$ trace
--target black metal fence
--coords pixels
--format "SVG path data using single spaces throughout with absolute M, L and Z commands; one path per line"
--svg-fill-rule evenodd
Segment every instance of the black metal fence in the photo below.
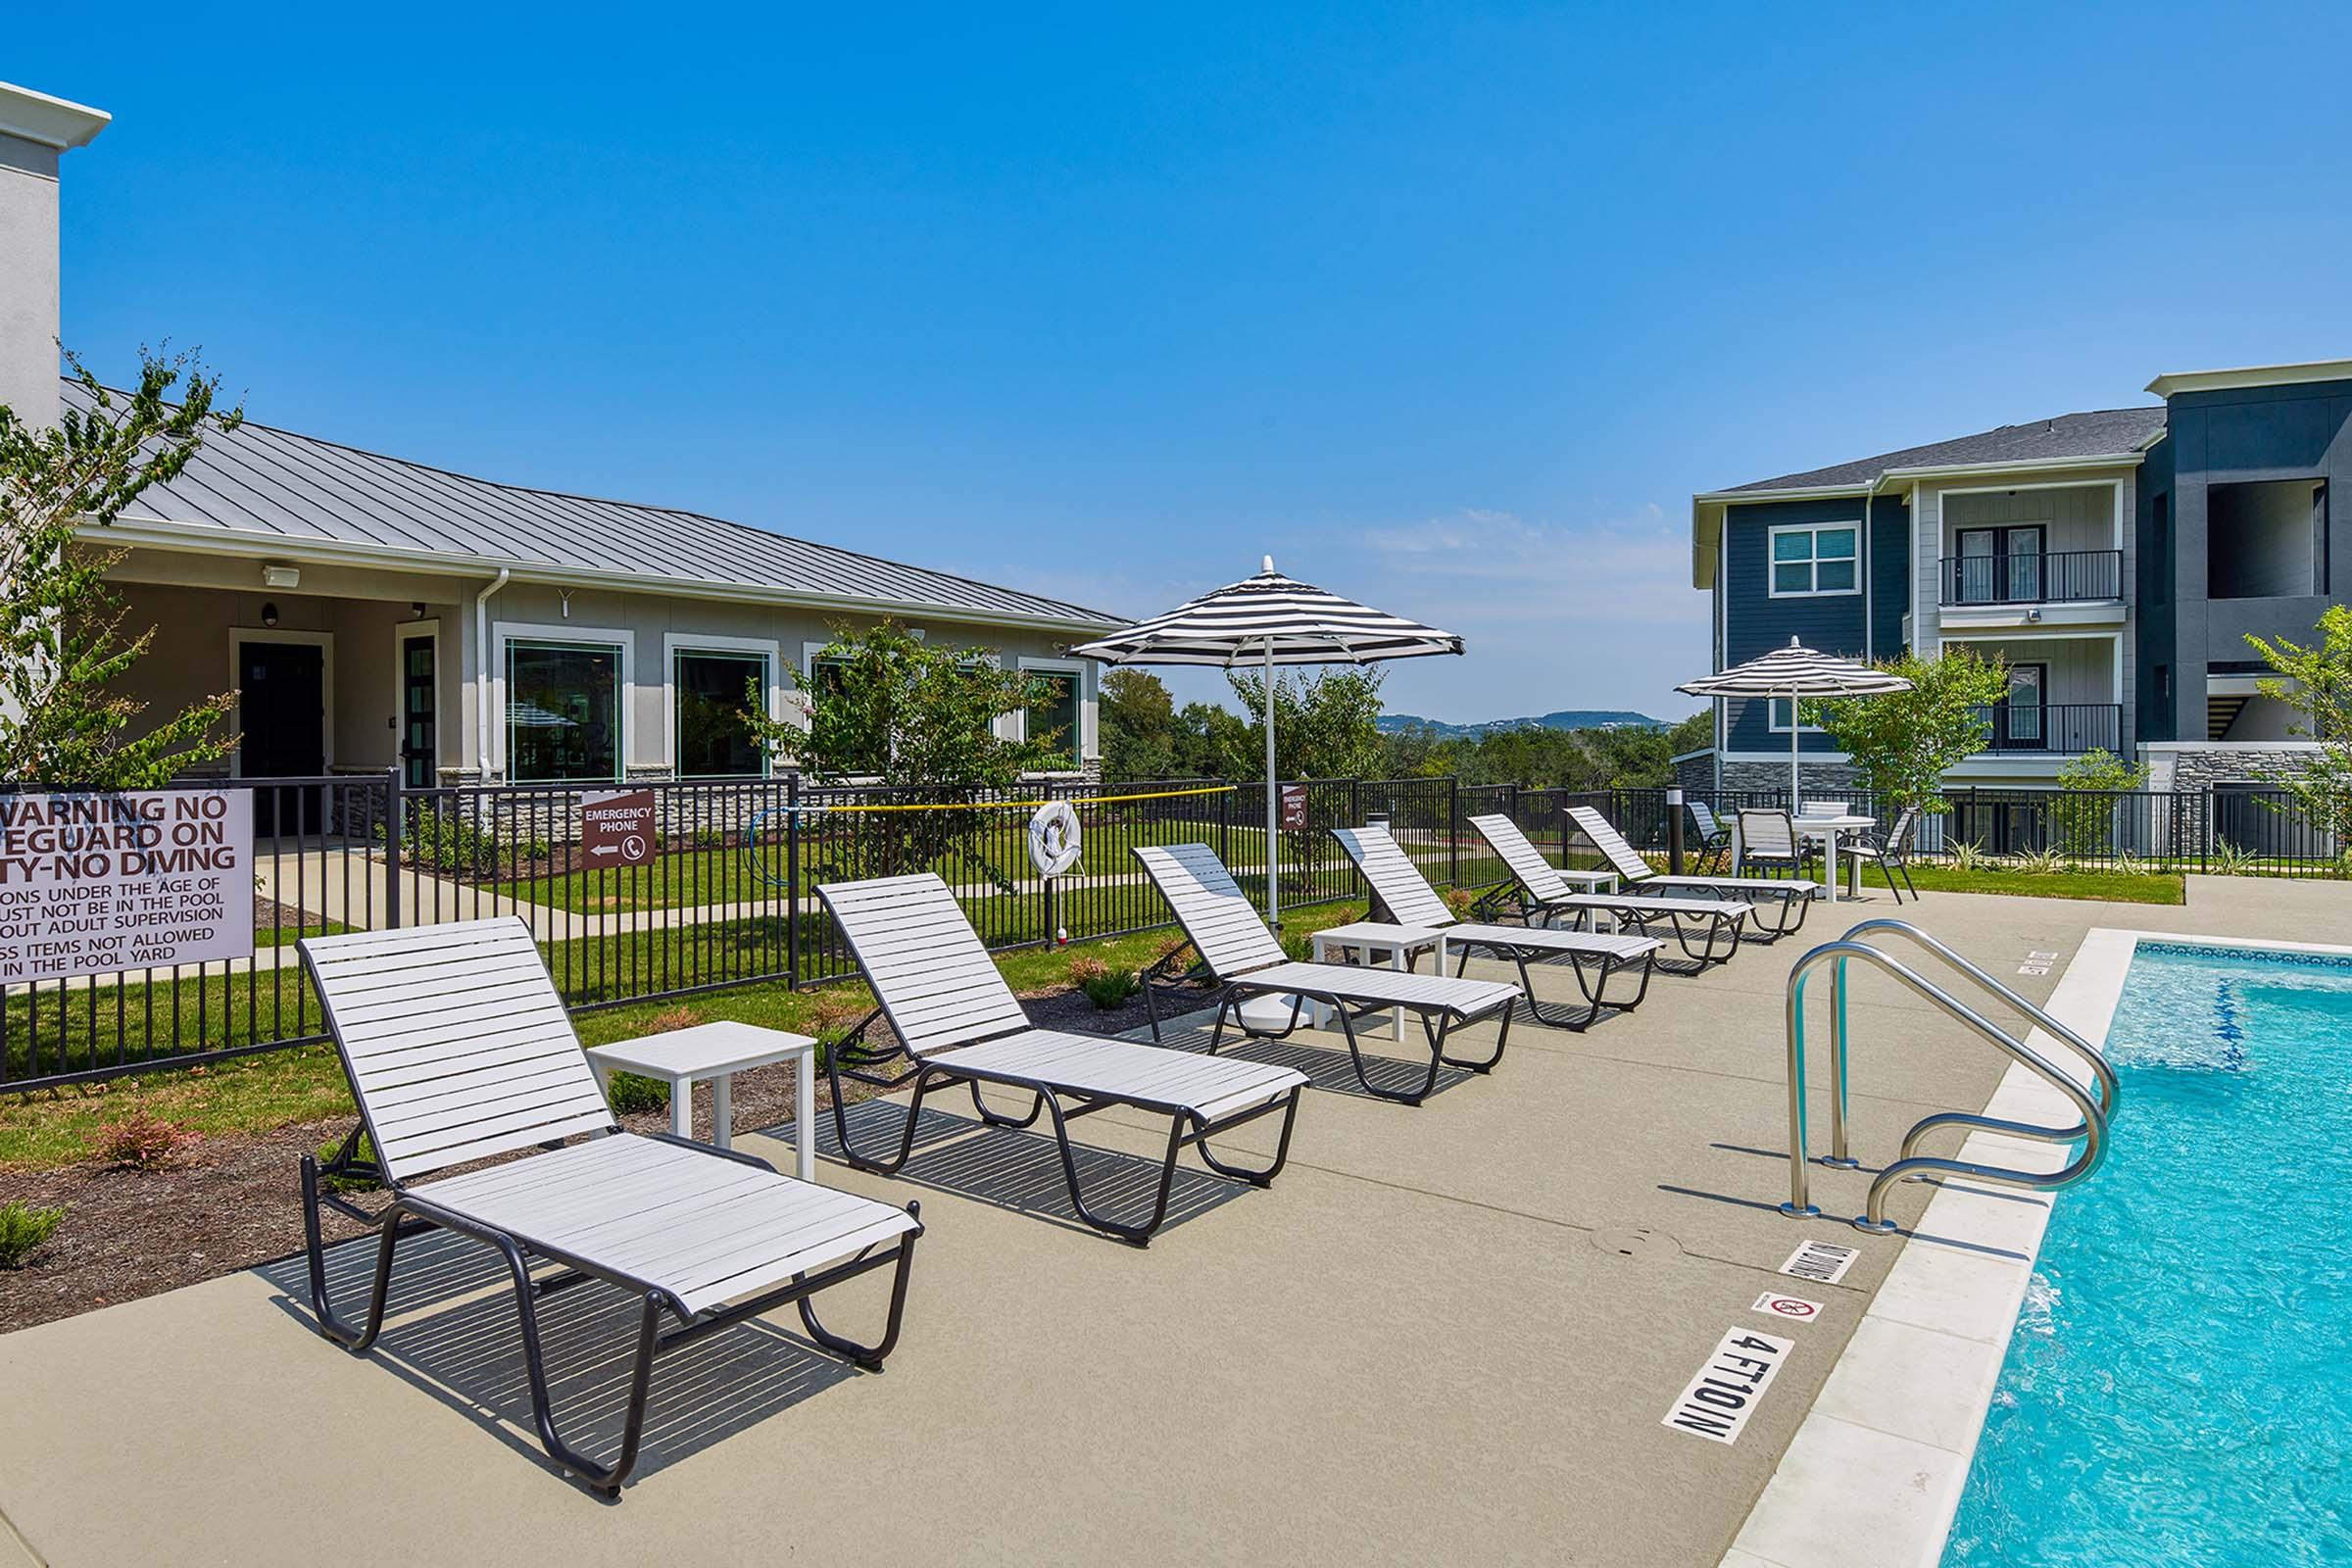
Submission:
M 8 986 L 0 996 L 0 1093 L 187 1065 L 324 1039 L 322 1018 L 293 946 L 303 936 L 513 914 L 531 927 L 564 999 L 577 1009 L 639 1003 L 752 983 L 819 984 L 856 973 L 814 892 L 826 881 L 929 869 L 949 880 L 987 946 L 1004 950 L 1167 928 L 1169 911 L 1128 853 L 1135 844 L 1207 842 L 1255 901 L 1273 872 L 1286 909 L 1363 897 L 1362 883 L 1327 829 L 1381 818 L 1433 885 L 1485 887 L 1505 873 L 1471 818 L 1499 812 L 1565 864 L 1597 858 L 1566 826 L 1566 805 L 1597 806 L 1640 847 L 1663 857 L 1671 843 L 1669 792 L 1658 788 L 1578 792 L 1434 779 L 1314 779 L 1285 786 L 1285 809 L 1269 846 L 1261 789 L 1193 779 L 1123 785 L 1023 785 L 1013 797 L 803 785 L 798 779 L 645 782 L 656 806 L 650 858 L 637 864 L 583 839 L 582 798 L 609 786 L 536 785 L 412 789 L 388 774 L 272 781 L 255 788 L 255 948 L 251 958 Z M 2251 784 L 2171 794 L 1955 788 L 1949 813 L 1925 818 L 1913 852 L 1926 859 L 2040 858 L 2111 867 L 2344 877 L 2344 846 L 2283 790 Z M 1086 857 L 1077 871 L 1051 881 L 1036 874 L 1025 841 L 1034 801 L 1068 798 L 1079 814 Z M 1692 791 L 1688 799 L 1722 813 L 1787 805 L 1782 791 Z M 1863 792 L 1845 792 L 1850 808 L 1886 821 L 1892 814 Z

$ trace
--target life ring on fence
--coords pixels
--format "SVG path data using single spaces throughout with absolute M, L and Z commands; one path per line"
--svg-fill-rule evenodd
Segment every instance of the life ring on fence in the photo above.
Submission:
M 1081 831 L 1077 814 L 1069 801 L 1050 801 L 1039 808 L 1030 820 L 1027 831 L 1028 850 L 1034 864 L 1042 876 L 1051 877 L 1062 874 L 1077 864 L 1081 855 Z

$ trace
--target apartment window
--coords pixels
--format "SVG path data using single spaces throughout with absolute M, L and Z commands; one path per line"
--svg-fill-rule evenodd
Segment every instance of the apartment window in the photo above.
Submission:
M 759 777 L 764 770 L 764 753 L 752 729 L 751 717 L 764 710 L 770 664 L 764 654 L 679 650 L 673 660 L 674 755 L 676 770 L 680 777 Z
M 1770 530 L 1770 593 L 1773 598 L 1859 593 L 1857 555 L 1859 530 L 1855 523 L 1776 526 Z
M 1031 684 L 1031 699 L 1025 710 L 1025 737 L 1052 742 L 1056 754 L 1044 764 L 1048 769 L 1073 771 L 1080 765 L 1081 677 L 1076 671 L 1045 669 L 1025 669 Z
M 517 782 L 614 782 L 620 778 L 620 675 L 622 652 L 620 645 L 512 640 L 507 645 L 506 695 L 508 776 Z
M 1769 699 L 1769 727 L 1773 732 L 1785 734 L 1789 732 L 1792 721 L 1792 701 L 1786 698 Z M 1806 723 L 1801 726 L 1803 733 L 1824 733 L 1818 725 Z

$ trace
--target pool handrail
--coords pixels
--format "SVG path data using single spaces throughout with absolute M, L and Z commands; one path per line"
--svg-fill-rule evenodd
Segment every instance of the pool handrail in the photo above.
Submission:
M 1790 1199 L 1781 1211 L 1799 1218 L 1820 1214 L 1809 1199 L 1804 1054 L 1804 995 L 1813 968 L 1836 959 L 1841 975 L 1846 961 L 1857 958 L 1874 964 L 1965 1024 L 2064 1095 L 2082 1115 L 2080 1127 L 2060 1129 L 1961 1112 L 1936 1113 L 1915 1126 L 1904 1140 L 1902 1156 L 1883 1169 L 1870 1187 L 1865 1213 L 1852 1219 L 1855 1228 L 1881 1234 L 1897 1228 L 1883 1215 L 1886 1194 L 1901 1182 L 1931 1174 L 1957 1175 L 1992 1184 L 2034 1190 L 2055 1190 L 2086 1178 L 2105 1156 L 2108 1098 L 2104 1090 L 2096 1101 L 2074 1076 L 1893 956 L 1850 936 L 1818 946 L 1800 957 L 1790 971 L 1786 997 L 1788 1050 Z M 1962 1125 L 2048 1142 L 2084 1141 L 2082 1152 L 2056 1172 L 2035 1172 L 1912 1152 L 1917 1138 L 1936 1127 Z M 1945 955 L 1962 967 L 1975 967 L 1946 950 Z M 1839 1025 L 1842 1030 L 1842 983 L 1839 979 Z M 1843 1099 L 1843 1083 L 1840 1069 L 1838 1098 Z M 1842 1069 L 1842 1040 L 1836 1047 Z M 2018 999 L 2031 1013 L 2041 1011 Z

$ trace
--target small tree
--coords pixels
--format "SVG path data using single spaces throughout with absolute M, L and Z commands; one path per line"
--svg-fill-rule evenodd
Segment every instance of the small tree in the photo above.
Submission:
M 2147 763 L 2127 764 L 2118 757 L 2098 747 L 2063 763 L 2055 776 L 2061 794 L 2052 805 L 2053 848 L 2062 855 L 2079 858 L 2103 857 L 2115 849 L 2118 822 L 2117 796 L 2146 789 L 2152 771 Z
M 71 354 L 66 357 L 91 407 L 65 410 L 56 427 L 35 427 L 0 405 L 0 561 L 7 587 L 0 609 L 0 779 L 110 789 L 149 787 L 232 751 L 236 739 L 219 731 L 235 693 L 217 695 L 131 737 L 128 731 L 147 707 L 113 689 L 152 644 L 154 628 L 133 632 L 124 626 L 125 608 L 104 580 L 125 552 L 86 547 L 76 536 L 80 525 L 110 525 L 148 486 L 176 477 L 210 434 L 235 429 L 243 409 L 214 413 L 220 378 L 204 374 L 190 355 L 164 357 L 143 350 L 138 388 L 126 397 L 105 387 Z
M 1102 679 L 1099 702 L 1102 770 L 1105 780 L 1128 781 L 1174 777 L 1179 763 L 1175 709 L 1169 689 L 1157 675 L 1139 669 L 1119 668 L 1108 671 Z
M 1294 779 L 1362 777 L 1378 773 L 1384 745 L 1376 723 L 1382 710 L 1379 694 L 1384 674 L 1374 669 L 1277 675 L 1273 693 L 1277 777 Z M 1226 728 L 1220 737 L 1226 750 L 1223 761 L 1229 778 L 1261 781 L 1265 775 L 1265 680 L 1263 675 L 1228 670 L 1228 681 L 1246 715 L 1244 723 Z
M 2249 633 L 2246 639 L 2276 673 L 2257 682 L 2260 694 L 2294 709 L 2299 716 L 2289 731 L 2317 742 L 2317 751 L 2296 770 L 2274 781 L 2312 827 L 2333 836 L 2341 854 L 2352 850 L 2352 609 L 2336 603 L 2323 612 L 2316 626 L 2319 642 L 2307 647 L 2282 637 L 2274 642 Z
M 1935 814 L 1949 809 L 1941 792 L 1943 775 L 1955 764 L 1984 749 L 1991 734 L 1990 708 L 2007 693 L 2007 666 L 1998 659 L 1986 660 L 1968 649 L 1951 649 L 1932 662 L 1905 654 L 1876 666 L 1911 681 L 1910 691 L 1864 697 L 1807 700 L 1798 706 L 1804 721 L 1818 725 L 1848 755 L 1863 786 L 1896 809 L 1912 806 Z
M 1058 732 L 1009 741 L 996 734 L 996 720 L 1038 700 L 1040 683 L 1024 673 L 1004 669 L 987 650 L 935 648 L 886 620 L 862 632 L 840 628 L 814 661 L 810 677 L 794 676 L 808 700 L 808 723 L 764 717 L 756 701 L 748 719 L 760 745 L 828 785 L 870 776 L 916 801 L 965 805 L 984 793 L 1007 791 L 1026 772 L 1062 756 Z M 818 834 L 833 875 L 882 875 L 932 867 L 956 851 L 1004 884 L 1006 874 L 977 854 L 985 812 L 942 809 L 860 813 L 850 830 Z

